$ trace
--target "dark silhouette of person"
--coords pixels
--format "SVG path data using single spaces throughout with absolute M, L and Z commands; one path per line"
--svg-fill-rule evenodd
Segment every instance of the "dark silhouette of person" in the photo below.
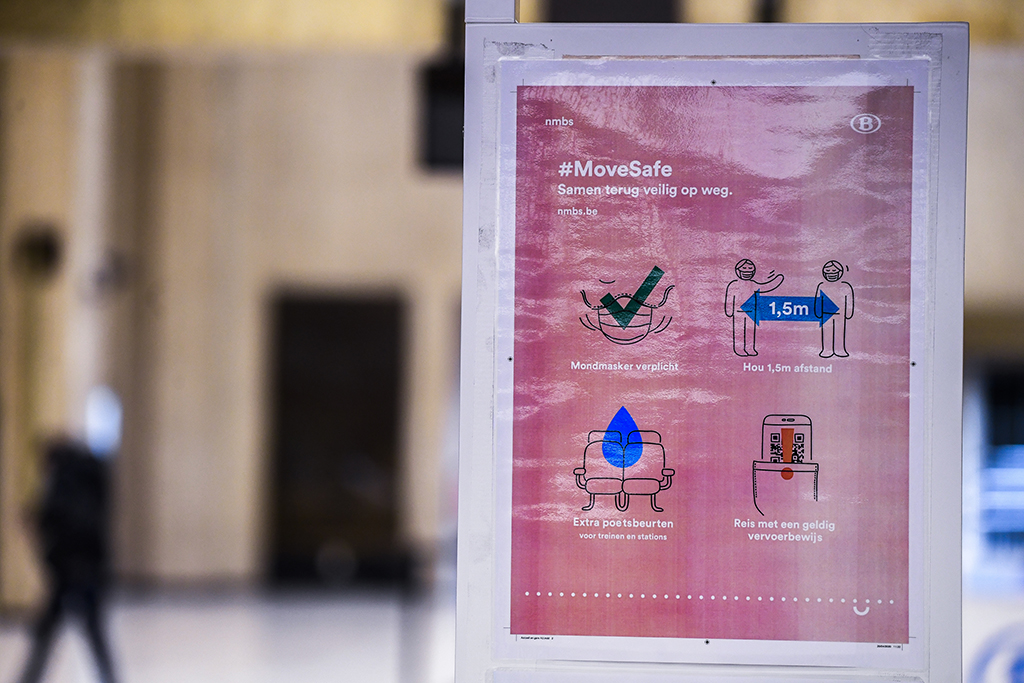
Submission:
M 48 600 L 34 627 L 31 650 L 19 683 L 37 683 L 41 678 L 63 617 L 73 615 L 81 620 L 94 656 L 100 678 L 103 683 L 115 683 L 112 656 L 104 633 L 103 614 L 104 595 L 108 576 L 108 541 L 107 520 L 109 481 L 107 463 L 94 456 L 85 445 L 68 439 L 59 439 L 48 444 L 46 453 L 48 470 L 44 492 L 36 516 L 40 543 L 50 580 Z

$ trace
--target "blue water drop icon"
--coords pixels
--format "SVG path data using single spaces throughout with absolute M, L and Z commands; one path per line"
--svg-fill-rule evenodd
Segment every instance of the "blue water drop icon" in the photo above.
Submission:
M 602 452 L 607 461 L 614 467 L 629 467 L 636 463 L 641 457 L 643 450 L 642 443 L 626 443 L 630 432 L 638 430 L 637 424 L 623 405 L 616 413 L 607 427 L 606 432 L 618 432 L 621 436 L 621 442 L 618 444 L 607 441 L 603 444 Z

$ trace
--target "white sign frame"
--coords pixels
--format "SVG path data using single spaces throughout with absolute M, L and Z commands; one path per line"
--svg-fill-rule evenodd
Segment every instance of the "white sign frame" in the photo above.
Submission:
M 962 304 L 967 35 L 966 26 L 954 24 L 807 26 L 567 25 L 479 24 L 468 27 L 463 298 L 462 419 L 460 486 L 457 680 L 533 680 L 527 671 L 548 671 L 546 680 L 583 680 L 604 657 L 535 648 L 507 648 L 495 632 L 501 601 L 508 598 L 507 581 L 502 581 L 503 525 L 508 523 L 507 510 L 498 502 L 507 483 L 499 451 L 508 403 L 497 394 L 500 383 L 499 262 L 500 186 L 508 181 L 499 169 L 501 59 L 546 60 L 580 57 L 661 57 L 682 52 L 691 57 L 836 57 L 861 59 L 930 59 L 928 227 L 923 344 L 924 361 L 917 386 L 927 428 L 921 437 L 924 520 L 921 584 L 916 586 L 923 610 L 917 655 L 884 667 L 872 659 L 871 666 L 818 666 L 812 658 L 770 658 L 771 664 L 745 666 L 743 657 L 660 656 L 656 647 L 631 664 L 600 664 L 637 678 L 669 668 L 678 675 L 705 675 L 726 671 L 755 678 L 792 675 L 884 677 L 907 676 L 924 680 L 960 680 L 960 371 L 962 360 Z M 727 670 L 716 660 L 734 663 Z

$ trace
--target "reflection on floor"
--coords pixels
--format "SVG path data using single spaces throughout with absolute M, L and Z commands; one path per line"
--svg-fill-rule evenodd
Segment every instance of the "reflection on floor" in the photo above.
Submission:
M 963 628 L 962 635 L 965 677 L 966 683 L 981 683 L 985 681 L 1020 681 L 1019 667 L 1014 674 L 1014 664 L 1020 662 L 1024 651 L 1024 597 L 1019 592 L 987 595 L 965 592 L 963 600 Z
M 396 591 L 335 594 L 206 595 L 177 594 L 146 598 L 118 597 L 113 604 L 110 622 L 122 683 L 270 683 L 285 682 L 452 683 L 454 679 L 454 646 L 455 624 L 454 596 L 445 595 L 407 599 Z M 996 633 L 1015 623 L 1024 629 L 1024 601 L 1019 596 L 984 599 L 965 595 L 963 633 L 965 669 L 967 673 Z M 66 628 L 51 659 L 44 683 L 93 683 L 92 660 L 78 628 Z M 0 683 L 14 683 L 29 643 L 23 625 L 0 621 Z
M 362 592 L 338 594 L 200 595 L 195 594 L 152 597 L 120 597 L 114 600 L 108 619 L 122 683 L 213 683 L 251 683 L 294 682 L 451 683 L 454 679 L 455 598 L 431 596 L 410 599 L 397 592 Z M 78 627 L 65 628 L 49 663 L 44 683 L 85 683 L 94 681 L 91 656 Z M 13 683 L 30 642 L 23 625 L 0 621 L 0 683 Z

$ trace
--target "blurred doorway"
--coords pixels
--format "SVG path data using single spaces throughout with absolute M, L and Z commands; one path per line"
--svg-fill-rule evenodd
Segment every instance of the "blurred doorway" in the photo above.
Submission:
M 411 558 L 399 539 L 398 501 L 400 400 L 402 386 L 405 315 L 403 303 L 395 296 L 333 296 L 282 294 L 273 303 L 274 332 L 272 406 L 273 432 L 271 571 L 273 582 L 336 585 L 368 582 L 403 583 L 411 578 Z

